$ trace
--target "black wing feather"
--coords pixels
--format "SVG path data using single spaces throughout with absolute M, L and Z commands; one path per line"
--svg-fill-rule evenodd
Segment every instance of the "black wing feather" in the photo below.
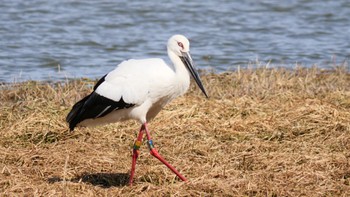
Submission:
M 79 112 L 80 112 L 82 107 L 84 104 L 89 98 L 91 94 L 85 97 L 74 105 L 72 109 L 67 116 L 66 119 L 67 122 L 70 123 L 72 122 L 74 117 L 76 117 Z M 95 85 L 93 89 L 95 91 L 99 85 L 103 83 L 105 81 L 105 77 L 109 74 L 104 75 L 102 78 L 101 77 Z
M 101 84 L 105 81 L 105 77 L 109 74 L 104 75 L 101 79 L 98 80 L 98 81 L 95 85 L 93 89 L 95 91 L 100 84 Z
M 107 98 L 96 93 L 97 92 L 92 92 L 92 93 L 81 100 L 74 105 L 72 109 L 67 116 L 66 120 L 69 124 L 69 127 L 71 131 L 75 128 L 77 124 L 78 124 L 84 120 L 89 119 L 93 119 L 102 117 L 106 115 L 115 110 L 127 108 L 134 106 L 134 104 L 130 104 L 125 102 L 122 97 L 119 101 L 115 101 Z M 97 87 L 97 83 L 96 86 L 94 87 Z
M 84 97 L 83 99 L 78 102 L 73 106 L 71 111 L 68 114 L 66 118 L 66 121 L 69 123 L 73 121 L 74 117 L 76 117 L 79 112 L 80 112 L 82 107 L 86 101 L 89 97 L 91 95 Z

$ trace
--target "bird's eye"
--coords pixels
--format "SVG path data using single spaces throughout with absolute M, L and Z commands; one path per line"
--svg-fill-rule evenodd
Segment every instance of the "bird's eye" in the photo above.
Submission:
M 183 42 L 178 42 L 178 46 L 182 48 L 183 51 L 184 47 L 182 43 Z

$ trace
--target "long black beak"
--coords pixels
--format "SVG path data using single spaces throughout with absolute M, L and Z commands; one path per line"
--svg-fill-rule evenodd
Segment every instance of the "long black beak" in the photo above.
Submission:
M 199 87 L 203 93 L 207 98 L 209 98 L 203 85 L 198 73 L 195 68 L 193 61 L 189 53 L 190 52 L 182 52 L 182 58 L 180 55 L 180 58 L 187 68 L 196 82 Z

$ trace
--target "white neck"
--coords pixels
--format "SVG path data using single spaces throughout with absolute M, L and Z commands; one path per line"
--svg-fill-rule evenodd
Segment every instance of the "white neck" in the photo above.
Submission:
M 187 90 L 189 86 L 190 82 L 190 76 L 188 71 L 186 67 L 182 61 L 181 61 L 180 57 L 175 54 L 175 53 L 168 49 L 168 55 L 174 65 L 175 73 L 175 84 L 176 82 L 179 86 L 181 94 L 185 93 Z

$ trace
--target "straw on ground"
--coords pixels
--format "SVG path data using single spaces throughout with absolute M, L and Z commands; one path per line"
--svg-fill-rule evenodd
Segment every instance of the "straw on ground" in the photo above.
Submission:
M 350 76 L 345 67 L 329 71 L 323 71 L 317 68 L 288 70 L 284 69 L 248 69 L 235 72 L 219 74 L 208 74 L 202 78 L 211 96 L 209 101 L 202 97 L 197 89 L 193 87 L 189 93 L 168 105 L 155 119 L 150 127 L 159 148 L 169 161 L 179 168 L 189 180 L 189 185 L 177 180 L 173 174 L 158 161 L 148 155 L 146 145 L 142 149 L 134 187 L 127 186 L 132 147 L 139 124 L 131 121 L 95 128 L 82 128 L 70 134 L 64 119 L 72 104 L 92 90 L 93 80 L 80 80 L 55 84 L 32 82 L 2 86 L 0 92 L 0 191 L 1 195 L 84 196 L 153 195 L 233 195 L 256 196 L 346 196 L 350 195 Z

